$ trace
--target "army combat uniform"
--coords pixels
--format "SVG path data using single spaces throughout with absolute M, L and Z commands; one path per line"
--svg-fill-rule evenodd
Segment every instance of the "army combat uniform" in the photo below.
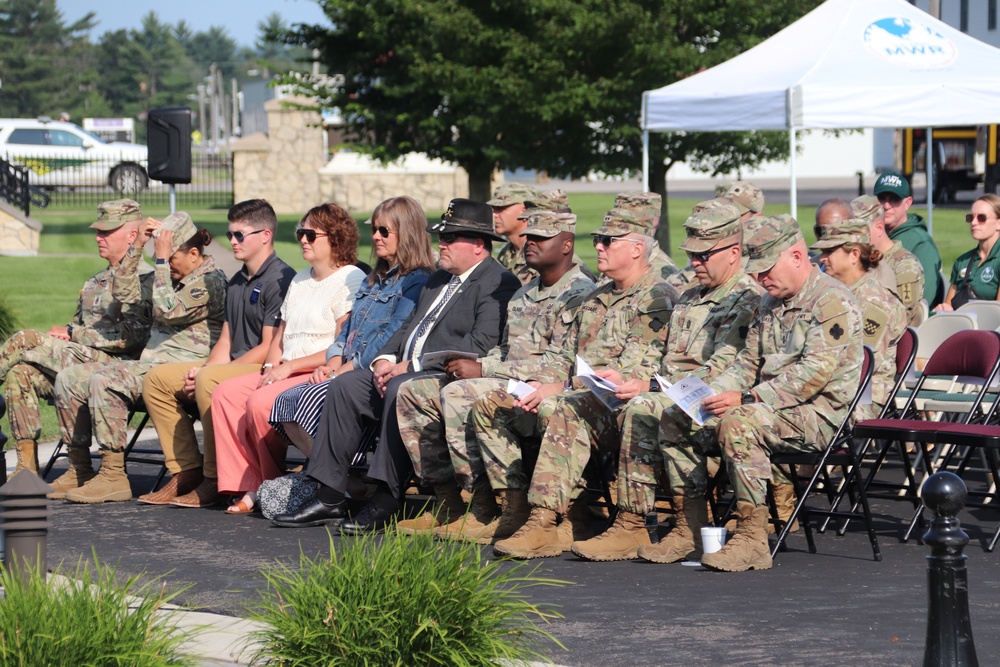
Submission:
M 121 453 L 126 445 L 127 418 L 129 410 L 141 398 L 143 377 L 150 368 L 161 363 L 204 360 L 219 337 L 225 318 L 225 295 L 227 279 L 210 256 L 205 256 L 201 265 L 176 283 L 171 279 L 168 262 L 157 260 L 152 295 L 154 320 L 148 344 L 137 361 L 125 361 L 109 364 L 86 364 L 69 368 L 58 374 L 55 385 L 55 399 L 61 435 L 70 449 L 89 450 L 92 430 L 102 453 Z M 170 225 L 179 228 L 174 240 L 175 250 L 194 235 L 194 227 L 187 213 L 179 212 L 164 219 L 162 229 Z M 117 296 L 127 303 L 135 299 L 139 289 L 138 281 L 122 282 Z M 132 246 L 122 264 L 137 264 L 141 258 L 141 249 Z M 66 499 L 74 499 L 72 491 Z M 189 228 L 188 236 L 182 235 Z
M 52 398 L 55 378 L 60 371 L 72 365 L 94 362 L 108 362 L 123 358 L 136 358 L 148 339 L 152 319 L 150 306 L 153 268 L 145 261 L 135 266 L 108 266 L 87 280 L 80 291 L 76 311 L 67 328 L 70 340 L 65 341 L 34 330 L 20 330 L 0 347 L 0 382 L 5 384 L 5 396 L 14 441 L 37 440 L 42 432 L 38 398 Z M 98 208 L 99 219 L 91 227 L 103 230 L 117 229 L 126 223 L 141 220 L 140 206 L 130 199 L 102 203 Z M 125 279 L 125 271 L 137 271 L 142 293 L 136 303 L 124 303 L 113 295 L 115 281 Z

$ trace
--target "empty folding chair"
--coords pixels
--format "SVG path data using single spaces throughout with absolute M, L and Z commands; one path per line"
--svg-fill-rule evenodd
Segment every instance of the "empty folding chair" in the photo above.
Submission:
M 977 328 L 985 330 L 990 329 L 996 330 L 1000 328 L 1000 301 L 992 300 L 970 300 L 954 311 L 960 313 L 972 312 L 976 314 L 977 320 Z

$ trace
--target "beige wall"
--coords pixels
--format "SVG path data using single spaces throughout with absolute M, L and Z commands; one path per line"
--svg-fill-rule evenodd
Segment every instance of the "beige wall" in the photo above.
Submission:
M 468 176 L 462 168 L 457 168 L 451 173 L 389 173 L 321 174 L 321 190 L 326 199 L 335 201 L 351 212 L 370 212 L 381 202 L 391 197 L 405 195 L 411 196 L 419 202 L 425 211 L 444 211 L 451 199 L 458 197 L 468 197 Z
M 38 255 L 40 234 L 42 228 L 41 224 L 31 218 L 27 218 L 20 212 L 4 204 L 0 206 L 0 255 Z

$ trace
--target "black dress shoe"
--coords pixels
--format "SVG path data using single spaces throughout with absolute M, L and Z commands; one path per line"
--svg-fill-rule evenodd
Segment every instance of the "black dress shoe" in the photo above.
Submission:
M 396 518 L 396 512 L 391 512 L 374 503 L 369 503 L 351 520 L 343 521 L 340 525 L 340 534 L 353 535 L 370 533 L 379 535 Z
M 327 505 L 315 498 L 302 505 L 296 512 L 276 515 L 272 521 L 272 525 L 283 527 L 302 527 L 319 526 L 341 521 L 347 517 L 347 504 L 346 500 L 333 505 Z

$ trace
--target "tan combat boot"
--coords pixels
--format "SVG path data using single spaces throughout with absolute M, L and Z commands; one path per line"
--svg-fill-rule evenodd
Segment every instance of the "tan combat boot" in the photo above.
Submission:
M 89 450 L 81 447 L 74 447 L 70 446 L 67 450 L 70 466 L 65 473 L 50 483 L 53 491 L 46 495 L 51 499 L 63 499 L 68 491 L 81 487 L 95 477 L 96 473 L 93 469 L 91 455 Z
M 471 501 L 467 512 L 453 516 L 451 521 L 434 529 L 435 538 L 457 540 L 486 544 L 492 541 L 500 521 L 501 511 L 496 501 L 494 492 L 486 476 L 481 476 L 475 482 Z
M 676 509 L 675 514 L 675 525 L 668 535 L 658 543 L 642 547 L 638 550 L 638 557 L 651 562 L 660 563 L 673 563 L 687 559 L 697 560 L 701 550 L 701 527 L 708 525 L 708 508 L 702 497 L 688 498 L 683 495 L 676 495 L 673 500 L 673 505 Z
M 33 440 L 21 440 L 16 442 L 17 461 L 14 473 L 15 474 L 26 468 L 37 475 L 39 470 L 37 455 L 37 443 Z
M 466 506 L 461 497 L 461 491 L 455 483 L 434 484 L 435 498 L 429 501 L 424 511 L 416 518 L 398 522 L 397 531 L 402 534 L 409 535 L 425 534 L 432 533 L 434 529 L 464 514 Z
M 641 547 L 650 545 L 650 538 L 644 524 L 644 517 L 619 508 L 613 523 L 607 531 L 589 540 L 574 542 L 571 548 L 576 555 L 591 561 L 613 561 L 634 559 Z
M 127 501 L 132 499 L 131 487 L 125 469 L 125 455 L 123 451 L 101 451 L 102 461 L 100 469 L 96 476 L 81 487 L 67 491 L 65 495 L 65 500 L 78 503 L 97 503 Z
M 530 515 L 531 507 L 527 499 L 528 489 L 507 489 L 503 494 L 504 498 L 503 509 L 493 536 L 494 541 L 506 539 L 516 533 L 527 521 Z
M 564 551 L 559 543 L 559 536 L 556 525 L 557 516 L 554 511 L 537 506 L 532 508 L 527 522 L 510 538 L 496 542 L 494 546 L 494 555 L 525 559 L 560 556 Z
M 736 534 L 718 552 L 703 555 L 701 561 L 704 567 L 716 570 L 736 572 L 754 569 L 758 570 L 771 569 L 772 563 L 766 529 L 768 518 L 768 509 L 766 505 L 755 506 L 752 502 L 740 501 L 737 505 L 738 520 Z
M 138 503 L 157 505 L 168 505 L 179 496 L 186 494 L 194 490 L 203 480 L 202 468 L 198 467 L 187 471 L 181 471 L 172 476 L 166 485 L 157 491 L 142 495 L 137 499 Z
M 565 515 L 560 516 L 558 527 L 560 542 L 564 552 L 569 551 L 575 542 L 581 542 L 591 539 L 595 534 L 592 524 L 592 506 L 583 495 L 572 501 Z
M 772 490 L 778 516 L 781 521 L 786 522 L 791 515 L 795 508 L 796 500 L 794 485 L 790 484 L 774 484 Z M 797 518 L 792 524 L 789 532 L 797 532 L 799 527 Z M 775 530 L 774 524 L 768 522 L 768 534 L 774 534 Z

